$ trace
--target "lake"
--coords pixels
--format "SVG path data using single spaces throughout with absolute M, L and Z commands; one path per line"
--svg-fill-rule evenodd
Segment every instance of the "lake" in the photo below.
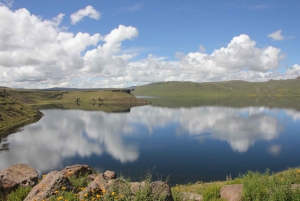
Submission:
M 0 170 L 17 163 L 28 163 L 42 174 L 54 170 L 59 170 L 69 165 L 80 164 L 87 164 L 99 171 L 111 170 L 137 181 L 148 171 L 153 171 L 154 179 L 158 177 L 164 179 L 169 175 L 171 184 L 201 181 L 226 180 L 226 176 L 236 177 L 241 173 L 245 173 L 249 170 L 264 172 L 268 167 L 272 171 L 280 171 L 290 167 L 296 167 L 300 165 L 300 113 L 297 109 L 277 108 L 272 108 L 261 106 L 233 107 L 221 106 L 167 107 L 151 105 L 130 108 L 126 113 L 108 113 L 101 111 L 97 111 L 50 109 L 41 110 L 45 115 L 40 121 L 26 126 L 15 133 L 1 139 L 0 148 Z

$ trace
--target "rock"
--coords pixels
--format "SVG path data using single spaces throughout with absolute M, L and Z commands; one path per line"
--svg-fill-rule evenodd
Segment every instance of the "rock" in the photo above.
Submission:
M 220 191 L 221 198 L 225 199 L 227 201 L 241 201 L 243 193 L 243 185 L 241 184 L 236 184 L 234 185 L 227 185 L 221 188 Z
M 72 190 L 72 186 L 67 177 L 62 174 L 58 171 L 53 171 L 49 173 L 48 173 L 44 179 L 38 184 L 33 188 L 24 200 L 25 201 L 30 201 L 34 200 L 37 201 L 41 201 L 50 197 L 54 195 L 58 192 L 64 190 L 68 191 Z
M 15 189 L 20 186 L 27 187 L 31 187 L 37 184 L 38 180 L 38 172 L 27 164 L 17 164 L 9 167 L 5 169 L 0 172 L 0 189 L 3 194 L 6 195 L 8 194 Z
M 108 170 L 104 173 L 104 177 L 107 179 L 116 179 L 116 173 L 114 171 L 110 171 Z
M 183 192 L 182 194 L 181 192 L 181 196 L 183 200 L 184 201 L 201 201 L 203 200 L 203 196 L 201 195 L 187 192 Z
M 295 190 L 299 190 L 300 188 L 300 184 L 292 184 L 291 187 L 291 189 Z
M 130 182 L 130 189 L 132 194 L 134 195 L 141 189 L 145 187 L 146 183 L 144 182 Z
M 154 195 L 154 199 L 157 200 L 173 201 L 173 199 L 170 187 L 165 182 L 159 181 L 155 181 L 157 182 L 152 182 L 152 194 Z
M 88 175 L 89 176 L 85 179 L 89 182 L 92 182 L 96 177 L 98 175 L 95 174 L 92 174 Z
M 93 181 L 90 183 L 88 185 L 85 189 L 80 192 L 79 191 L 79 196 L 80 200 L 83 199 L 85 194 L 89 194 L 94 191 L 106 191 L 107 189 L 108 182 L 105 178 L 104 174 L 99 174 L 99 175 L 95 177 L 94 181 Z
M 96 192 L 100 194 L 102 194 L 106 192 L 112 192 L 116 190 L 120 193 L 125 195 L 127 193 L 131 194 L 130 196 L 132 201 L 139 190 L 146 187 L 146 182 L 133 182 L 129 183 L 122 179 L 116 178 L 116 174 L 114 172 L 110 171 L 106 171 L 104 174 L 100 174 L 95 177 L 94 181 L 91 182 L 85 189 L 80 192 L 79 193 L 79 200 L 84 199 L 85 195 L 90 195 Z M 150 191 L 155 200 L 173 201 L 173 199 L 170 187 L 165 183 L 161 181 L 157 181 L 149 184 L 150 186 Z
M 74 165 L 72 166 L 67 166 L 65 169 L 61 170 L 61 174 L 62 174 L 67 177 L 71 177 L 69 176 L 74 175 L 77 177 L 79 177 L 81 175 L 87 175 L 85 174 L 89 175 L 94 173 L 95 171 L 87 165 Z
M 150 183 L 151 191 L 152 197 L 153 195 L 154 200 L 173 201 L 173 199 L 170 187 L 165 183 L 161 181 L 158 181 Z M 138 191 L 144 189 L 142 188 L 147 188 L 147 183 L 145 182 L 131 182 L 130 185 L 131 192 L 134 198 Z

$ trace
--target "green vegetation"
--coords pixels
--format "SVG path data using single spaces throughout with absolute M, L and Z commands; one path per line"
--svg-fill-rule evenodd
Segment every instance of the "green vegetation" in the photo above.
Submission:
M 24 104 L 7 94 L 5 90 L 0 90 L 0 136 L 5 136 L 6 134 L 7 133 L 12 132 L 21 126 L 34 122 L 38 120 L 42 117 L 43 114 L 37 110 L 29 106 Z
M 195 184 L 177 185 L 174 187 L 172 187 L 172 192 L 189 192 L 203 195 L 204 200 L 220 200 L 219 189 L 225 185 L 238 184 L 243 184 L 243 201 L 254 200 L 261 201 L 268 200 L 283 201 L 287 201 L 300 200 L 300 168 L 290 169 L 277 173 L 272 173 L 268 170 L 264 173 L 250 171 L 244 175 L 241 175 L 237 178 L 233 180 L 227 181 L 212 182 L 208 183 L 196 182 Z
M 213 82 L 204 83 L 184 82 L 164 82 L 154 83 L 142 86 L 138 86 L 133 92 L 134 95 L 148 96 L 152 96 L 189 97 L 198 97 L 209 98 L 213 97 L 244 96 L 250 97 L 265 96 L 275 97 L 290 96 L 300 96 L 300 80 L 298 77 L 297 79 L 283 80 L 272 80 L 265 82 L 257 82 L 235 81 Z
M 8 196 L 6 200 L 9 201 L 20 201 L 25 199 L 30 191 L 31 191 L 32 188 L 30 187 L 22 187 L 20 186 L 11 193 Z
M 223 201 L 220 197 L 220 190 L 224 185 L 239 184 L 243 184 L 244 193 L 242 199 L 244 201 L 256 200 L 263 201 L 271 200 L 278 201 L 295 201 L 300 200 L 300 168 L 291 169 L 290 169 L 277 173 L 272 173 L 268 170 L 264 173 L 255 172 L 251 171 L 232 180 L 212 182 L 207 183 L 197 182 L 194 184 L 177 185 L 171 188 L 173 197 L 175 201 L 183 200 L 181 193 L 184 192 L 188 192 L 203 195 L 203 201 Z M 108 201 L 119 200 L 123 201 L 132 200 L 144 200 L 149 201 L 162 199 L 154 196 L 151 192 L 152 175 L 149 173 L 142 180 L 144 183 L 137 193 L 135 197 L 132 196 L 130 191 L 129 180 L 127 180 L 122 177 L 118 178 L 116 183 L 106 190 L 94 190 L 87 194 L 84 194 L 84 200 L 110 200 Z M 50 201 L 59 200 L 71 200 L 75 201 L 79 200 L 78 193 L 86 188 L 88 184 L 86 181 L 87 174 L 79 177 L 71 176 L 69 179 L 74 188 L 71 192 L 66 190 L 63 186 L 61 190 L 55 191 L 55 196 L 51 197 Z M 31 188 L 20 187 L 7 196 L 7 200 L 23 200 L 31 190 Z

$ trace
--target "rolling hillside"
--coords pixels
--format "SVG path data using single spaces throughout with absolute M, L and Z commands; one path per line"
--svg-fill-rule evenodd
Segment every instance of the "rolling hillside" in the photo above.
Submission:
M 204 83 L 184 82 L 164 82 L 154 83 L 146 85 L 136 87 L 134 91 L 132 92 L 134 95 L 149 96 L 192 97 L 194 96 L 199 97 L 216 97 L 239 96 L 273 96 L 277 97 L 286 96 L 300 96 L 300 78 L 295 79 L 285 80 L 270 80 L 266 82 L 257 82 L 235 81 L 213 82 Z
M 35 109 L 20 102 L 9 95 L 7 94 L 5 90 L 0 90 L 0 136 L 6 134 L 4 133 L 10 132 L 26 124 L 34 122 L 39 120 L 43 115 L 41 112 Z
M 96 103 L 94 104 L 101 103 L 129 103 L 148 104 L 149 101 L 138 99 L 134 96 L 121 90 L 90 90 L 92 89 L 86 90 L 57 90 L 53 91 L 47 90 L 36 90 L 14 89 L 8 89 L 7 92 L 10 96 L 21 101 L 22 103 L 34 105 L 47 104 L 55 104 L 72 103 L 76 102 L 81 103 Z

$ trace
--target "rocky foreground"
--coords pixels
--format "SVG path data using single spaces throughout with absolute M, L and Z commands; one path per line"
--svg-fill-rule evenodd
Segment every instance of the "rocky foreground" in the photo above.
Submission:
M 111 171 L 107 171 L 104 173 L 96 174 L 96 172 L 87 165 L 80 165 L 68 166 L 64 169 L 60 171 L 54 171 L 42 176 L 41 180 L 39 180 L 39 174 L 35 169 L 26 164 L 17 164 L 0 171 L 0 193 L 4 198 L 20 186 L 25 187 L 33 187 L 32 189 L 24 200 L 27 201 L 40 201 L 49 200 L 55 196 L 56 196 L 57 192 L 62 190 L 72 192 L 74 192 L 74 188 L 69 179 L 72 176 L 78 177 L 81 175 L 88 175 L 86 178 L 88 182 L 88 186 L 81 189 L 79 193 L 75 194 L 79 197 L 79 201 L 88 198 L 86 197 L 94 192 L 107 193 L 115 191 L 115 189 L 127 185 L 130 192 L 130 200 L 134 200 L 138 193 L 141 193 L 147 184 L 150 189 L 148 196 L 151 196 L 155 200 L 173 201 L 174 199 L 169 185 L 162 181 L 157 181 L 149 183 L 145 181 L 141 182 L 128 182 L 121 178 L 117 178 L 115 172 Z M 233 185 L 229 186 L 222 187 L 220 194 L 226 200 L 240 200 L 243 192 L 242 185 Z M 203 196 L 190 193 L 181 193 L 176 200 L 180 197 L 180 200 L 202 200 Z

